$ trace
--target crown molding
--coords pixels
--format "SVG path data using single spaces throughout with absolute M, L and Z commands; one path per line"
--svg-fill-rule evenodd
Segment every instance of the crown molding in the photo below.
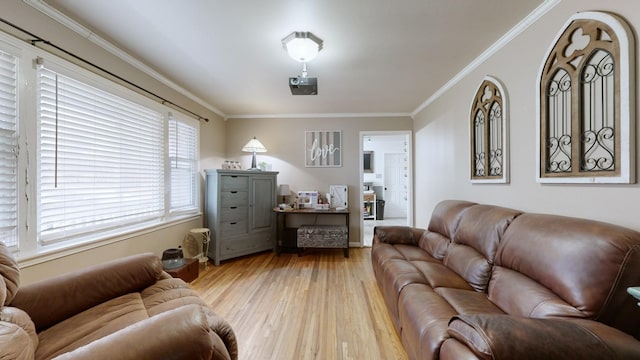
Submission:
M 426 100 L 411 113 L 412 118 L 422 111 L 473 71 L 516 37 L 530 27 L 534 23 L 558 4 L 562 0 L 546 0 L 504 35 L 469 64 Z
M 369 118 L 392 117 L 412 117 L 411 113 L 304 113 L 300 114 L 246 114 L 228 115 L 224 118 L 225 120 L 232 119 L 271 119 L 276 118 L 280 119 L 289 118 Z
M 32 7 L 53 19 L 55 21 L 66 27 L 124 61 L 141 71 L 164 84 L 223 118 L 227 117 L 223 112 L 199 97 L 165 77 L 159 73 L 108 41 L 94 33 L 90 30 L 44 2 L 43 0 L 23 0 L 24 3 Z

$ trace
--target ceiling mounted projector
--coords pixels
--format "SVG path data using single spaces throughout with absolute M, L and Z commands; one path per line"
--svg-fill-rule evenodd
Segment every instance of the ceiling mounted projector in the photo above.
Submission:
M 317 87 L 317 78 L 306 77 L 302 76 L 296 77 L 289 77 L 289 85 L 292 95 L 317 95 L 318 92 Z

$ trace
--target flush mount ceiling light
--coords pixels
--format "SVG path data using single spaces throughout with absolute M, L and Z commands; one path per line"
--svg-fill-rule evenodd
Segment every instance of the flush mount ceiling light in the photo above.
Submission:
M 314 59 L 322 48 L 323 40 L 319 38 L 310 32 L 293 32 L 282 39 L 282 45 L 289 55 L 292 58 L 297 61 L 305 63 Z

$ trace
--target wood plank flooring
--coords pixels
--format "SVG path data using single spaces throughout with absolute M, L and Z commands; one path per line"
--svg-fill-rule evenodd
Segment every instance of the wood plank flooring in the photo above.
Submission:
M 295 254 L 283 254 L 276 256 L 273 252 L 263 253 L 227 261 L 216 267 L 210 263 L 206 269 L 201 268 L 199 277 L 190 284 L 200 294 L 216 313 L 225 318 L 232 326 L 238 339 L 240 360 L 281 359 L 328 359 L 365 359 L 369 360 L 406 359 L 406 354 L 389 318 L 385 304 L 374 278 L 370 257 L 371 248 L 351 248 L 349 258 L 344 258 L 341 249 L 321 249 L 307 250 L 300 257 Z

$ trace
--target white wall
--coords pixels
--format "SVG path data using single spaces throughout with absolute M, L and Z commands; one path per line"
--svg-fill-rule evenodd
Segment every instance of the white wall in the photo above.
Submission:
M 640 230 L 638 215 L 640 211 L 640 185 L 629 185 L 544 185 L 536 182 L 536 107 L 535 103 L 537 74 L 544 56 L 554 38 L 571 15 L 579 11 L 601 10 L 613 12 L 624 17 L 635 31 L 640 27 L 640 2 L 624 0 L 601 1 L 593 0 L 563 0 L 540 19 L 416 116 L 414 121 L 415 147 L 416 226 L 425 227 L 435 205 L 443 199 L 461 199 L 510 207 L 532 212 L 542 212 L 602 220 Z M 511 179 L 510 184 L 471 184 L 469 180 L 469 111 L 472 98 L 485 75 L 491 75 L 502 81 L 509 96 L 510 146 L 510 159 Z M 636 84 L 636 95 L 640 93 Z

